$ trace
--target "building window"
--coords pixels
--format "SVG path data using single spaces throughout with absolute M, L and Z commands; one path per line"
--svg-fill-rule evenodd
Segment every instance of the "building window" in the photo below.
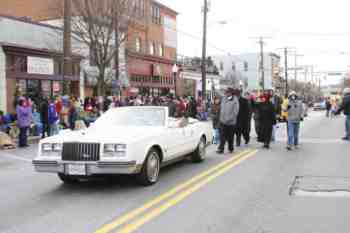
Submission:
M 160 7 L 155 5 L 153 5 L 152 8 L 152 22 L 155 24 L 160 24 L 162 23 L 161 20 Z
M 159 50 L 158 48 L 159 54 L 159 56 L 163 57 L 164 55 L 164 48 L 163 44 L 159 44 Z
M 139 37 L 136 38 L 135 46 L 136 52 L 140 53 L 142 48 L 141 43 L 141 38 Z
M 151 55 L 155 55 L 155 43 L 154 42 L 150 42 L 150 46 L 149 44 L 150 48 L 149 46 L 150 52 Z
M 145 13 L 145 1 L 143 0 L 139 0 L 139 7 L 140 5 L 139 10 L 139 15 L 140 17 L 144 17 Z
M 134 0 L 133 4 L 135 16 L 142 17 L 144 17 L 145 13 L 145 0 Z
M 247 72 L 248 72 L 248 62 L 245 61 L 244 64 L 244 71 Z

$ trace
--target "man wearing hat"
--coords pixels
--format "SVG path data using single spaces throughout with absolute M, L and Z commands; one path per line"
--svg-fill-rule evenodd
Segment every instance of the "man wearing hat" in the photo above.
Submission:
M 228 144 L 228 148 L 231 154 L 234 150 L 234 133 L 237 122 L 237 118 L 239 110 L 239 102 L 237 96 L 234 95 L 234 91 L 235 92 L 233 88 L 228 88 L 225 92 L 225 97 L 224 97 L 221 102 L 220 113 L 219 123 L 220 121 L 220 144 L 217 153 L 222 154 L 224 153 L 224 148 L 227 140 Z
M 288 143 L 287 150 L 292 150 L 293 146 L 297 149 L 299 144 L 299 136 L 300 122 L 302 121 L 303 117 L 303 106 L 301 101 L 299 100 L 296 92 L 292 91 L 289 96 L 289 101 L 287 109 L 288 113 Z
M 345 88 L 343 94 L 344 92 L 344 95 L 342 103 L 338 111 L 337 110 L 337 114 L 340 114 L 343 110 L 345 117 L 346 115 L 345 126 L 346 130 L 346 134 L 344 138 L 342 139 L 345 140 L 350 141 L 350 88 Z

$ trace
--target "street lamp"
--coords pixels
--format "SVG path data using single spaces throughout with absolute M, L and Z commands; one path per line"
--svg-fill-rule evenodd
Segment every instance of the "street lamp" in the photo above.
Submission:
M 172 72 L 174 77 L 175 89 L 175 97 L 177 97 L 177 74 L 179 69 L 178 68 L 177 64 L 175 63 L 172 68 Z

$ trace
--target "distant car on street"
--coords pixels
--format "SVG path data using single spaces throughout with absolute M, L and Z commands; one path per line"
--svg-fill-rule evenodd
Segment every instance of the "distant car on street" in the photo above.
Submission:
M 178 119 L 169 117 L 168 107 L 123 107 L 109 110 L 87 129 L 78 131 L 65 131 L 58 135 L 41 140 L 39 144 L 39 155 L 32 161 L 36 171 L 40 172 L 57 173 L 60 179 L 66 183 L 75 183 L 80 180 L 99 175 L 134 174 L 142 185 L 152 185 L 158 181 L 160 168 L 183 158 L 190 157 L 193 162 L 202 162 L 205 158 L 207 145 L 211 143 L 213 136 L 211 124 L 207 122 L 203 122 L 190 118 L 182 118 Z
M 316 102 L 318 103 L 314 103 L 313 108 L 314 111 L 321 111 L 326 110 L 326 102 Z

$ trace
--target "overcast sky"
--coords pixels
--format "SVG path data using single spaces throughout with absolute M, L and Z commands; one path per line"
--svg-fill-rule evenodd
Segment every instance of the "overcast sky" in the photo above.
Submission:
M 314 65 L 316 71 L 342 71 L 347 70 L 350 63 L 350 1 L 344 0 L 245 0 L 238 1 L 233 0 L 211 0 L 211 6 L 208 18 L 208 55 L 232 53 L 236 54 L 250 52 L 259 52 L 259 46 L 252 37 L 262 36 L 269 37 L 266 41 L 266 51 L 280 53 L 279 47 L 296 47 L 297 52 L 305 56 L 298 58 L 300 65 Z M 203 0 L 158 0 L 164 4 L 178 11 L 178 53 L 195 57 L 201 55 L 201 34 L 202 16 L 201 9 L 203 5 Z M 294 66 L 294 58 L 290 57 L 290 66 Z M 227 21 L 226 26 L 217 23 L 223 20 Z M 192 34 L 195 38 L 191 37 L 187 33 Z M 331 82 L 329 77 L 327 83 Z

